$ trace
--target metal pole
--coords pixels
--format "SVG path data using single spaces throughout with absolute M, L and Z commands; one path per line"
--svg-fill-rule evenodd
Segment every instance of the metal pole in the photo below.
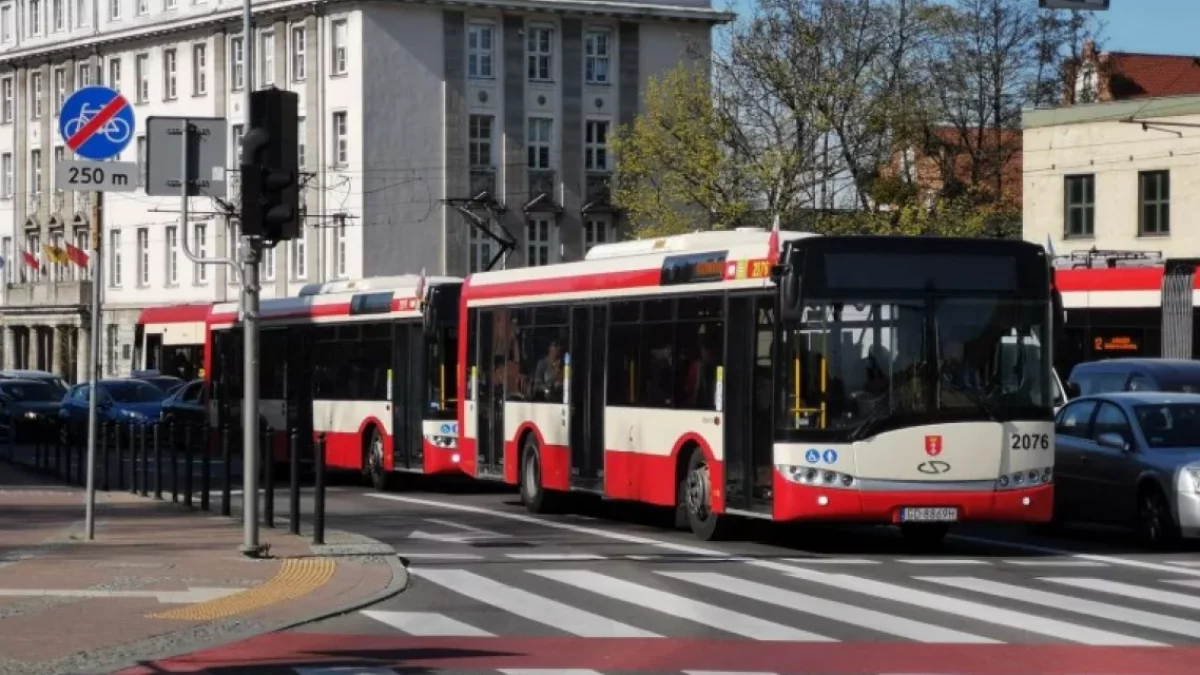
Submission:
M 96 439 L 98 429 L 96 385 L 100 377 L 100 344 L 102 300 L 101 296 L 103 272 L 101 252 L 103 207 L 103 192 L 92 192 L 93 205 L 91 223 L 92 304 L 91 317 L 88 422 L 85 518 L 86 540 L 90 541 L 95 539 L 95 473 Z M 96 58 L 96 82 L 102 82 L 103 73 L 100 59 Z
M 263 444 L 263 470 L 264 494 L 263 513 L 264 523 L 267 528 L 274 528 L 274 483 L 273 430 L 268 427 L 264 433 Z
M 290 534 L 299 535 L 300 531 L 300 492 L 298 433 L 294 428 L 290 433 L 289 454 L 289 472 L 290 484 L 289 517 L 290 523 L 289 528 Z
M 154 490 L 154 499 L 159 500 L 163 500 L 163 482 L 164 478 L 163 465 L 162 440 L 160 432 L 162 425 L 159 421 L 155 421 L 153 425 L 153 439 L 155 471 Z
M 201 510 L 206 511 L 210 511 L 211 466 L 212 444 L 213 446 L 211 428 L 205 425 L 201 425 L 202 447 L 201 445 L 202 455 L 201 492 L 200 503 Z
M 243 461 L 243 520 L 244 538 L 241 550 L 246 555 L 259 555 L 258 495 L 259 391 L 258 313 L 259 309 L 259 270 L 258 266 L 261 241 L 253 237 L 243 237 L 243 296 L 244 330 Z M 251 4 L 251 0 L 243 0 L 243 29 L 245 60 L 244 119 L 249 123 L 250 107 L 255 78 L 255 39 Z
M 319 437 L 315 448 L 314 467 L 315 474 L 314 487 L 314 510 L 313 543 L 319 545 L 324 545 L 325 521 L 325 469 L 326 437 L 323 432 Z

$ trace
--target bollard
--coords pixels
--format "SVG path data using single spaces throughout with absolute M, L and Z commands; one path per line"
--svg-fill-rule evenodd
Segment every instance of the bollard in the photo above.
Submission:
M 231 516 L 231 503 L 232 459 L 230 444 L 230 428 L 226 424 L 222 429 L 223 476 L 221 516 Z
M 116 451 L 116 490 L 124 490 L 124 478 L 125 446 L 121 443 L 122 437 L 121 431 L 122 427 L 119 423 L 113 422 L 114 439 L 113 444 Z
M 289 532 L 294 535 L 300 535 L 300 487 L 298 433 L 295 429 L 291 431 L 289 446 L 289 477 L 290 481 L 289 498 Z
M 265 489 L 263 509 L 264 525 L 268 528 L 274 528 L 274 454 L 272 445 L 273 437 L 272 429 L 268 426 L 265 430 L 262 443 L 263 455 L 263 481 Z
M 184 430 L 184 501 L 185 507 L 189 509 L 193 508 L 193 449 L 192 426 L 190 423 L 185 425 Z
M 65 480 L 69 478 L 64 450 L 59 444 L 55 444 L 51 442 L 48 420 L 42 420 L 39 425 L 39 433 L 48 452 L 53 452 L 56 474 Z
M 144 497 L 149 497 L 149 491 L 150 455 L 147 443 L 147 423 L 144 421 L 139 424 L 139 449 L 141 460 L 140 496 Z
M 101 476 L 101 489 L 106 492 L 110 490 L 110 466 L 108 444 L 108 435 L 111 430 L 111 425 L 100 421 L 97 440 L 99 444 L 98 453 L 102 467 Z
M 202 451 L 201 468 L 201 487 L 200 506 L 201 510 L 206 512 L 210 510 L 211 471 L 211 460 L 212 452 L 211 431 L 207 425 L 200 425 L 202 442 L 201 451 Z
M 324 545 L 325 507 L 325 433 L 320 433 L 315 449 L 314 465 L 315 479 L 314 502 L 314 518 L 313 541 L 315 545 Z
M 163 461 L 160 430 L 161 426 L 160 422 L 156 420 L 153 424 L 153 442 L 155 462 L 155 467 L 154 498 L 159 501 L 163 500 L 163 481 L 164 477 L 162 465 Z
M 136 429 L 133 422 L 128 423 L 128 436 L 130 463 L 130 492 L 136 495 L 137 491 L 137 477 L 138 447 L 137 442 Z
M 174 421 L 171 421 L 168 426 L 168 435 L 169 451 L 171 467 L 172 503 L 178 503 L 180 488 L 178 458 L 177 427 Z
M 8 451 L 9 458 L 16 460 L 16 435 L 17 435 L 15 422 L 10 415 L 9 419 L 7 439 Z M 20 463 L 25 463 L 22 459 Z

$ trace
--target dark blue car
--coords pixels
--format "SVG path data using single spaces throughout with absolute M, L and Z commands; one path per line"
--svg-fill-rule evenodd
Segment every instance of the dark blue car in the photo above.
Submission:
M 165 395 L 161 389 L 143 381 L 134 379 L 111 379 L 98 382 L 97 418 L 100 423 L 111 422 L 121 424 L 151 424 L 159 419 Z M 64 432 L 77 439 L 86 437 L 88 418 L 89 384 L 81 384 L 70 388 L 62 401 L 60 416 Z
M 61 405 L 62 394 L 51 382 L 40 380 L 0 379 L 0 424 L 15 434 L 15 440 L 24 441 L 47 433 L 52 427 L 53 422 L 58 418 Z

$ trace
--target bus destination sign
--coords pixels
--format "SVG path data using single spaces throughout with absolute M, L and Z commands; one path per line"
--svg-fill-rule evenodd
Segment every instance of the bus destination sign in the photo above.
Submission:
M 664 259 L 660 281 L 661 285 L 674 285 L 696 283 L 710 283 L 724 280 L 727 255 L 728 251 L 717 251 L 692 254 L 669 256 Z

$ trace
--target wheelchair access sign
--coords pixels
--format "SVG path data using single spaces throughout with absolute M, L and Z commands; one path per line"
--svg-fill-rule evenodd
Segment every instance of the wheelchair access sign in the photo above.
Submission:
M 67 147 L 81 158 L 98 161 L 106 160 L 117 156 L 126 149 L 134 137 L 135 117 L 132 106 L 119 92 L 104 86 L 87 86 L 76 91 L 64 102 L 59 115 L 59 132 Z

